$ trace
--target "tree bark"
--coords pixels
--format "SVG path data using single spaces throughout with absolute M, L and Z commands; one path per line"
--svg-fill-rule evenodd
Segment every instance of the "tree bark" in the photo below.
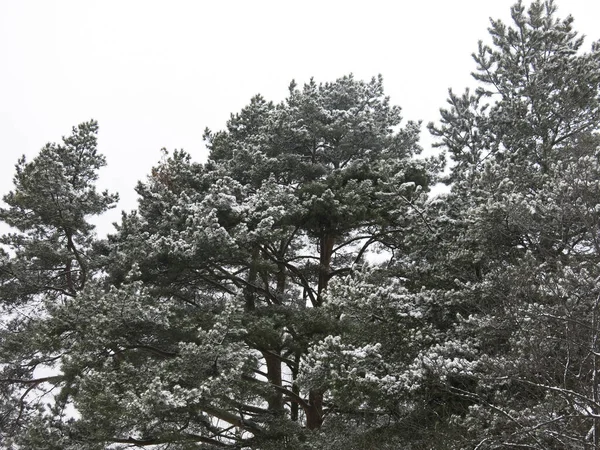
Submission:
M 259 255 L 259 249 L 255 248 L 252 252 L 252 257 L 249 270 L 248 277 L 248 285 L 244 289 L 244 296 L 246 305 L 246 309 L 250 311 L 255 309 L 255 304 L 256 290 L 255 286 L 257 279 L 258 270 L 257 269 L 257 263 Z
M 308 405 L 305 409 L 306 419 L 306 425 L 307 429 L 314 430 L 320 428 L 323 422 L 323 391 L 319 390 L 311 390 L 309 393 L 309 400 Z
M 300 364 L 300 355 L 298 352 L 295 356 L 295 366 L 291 367 L 292 375 L 292 384 L 291 388 L 293 393 L 299 396 L 300 394 L 300 390 L 298 385 L 296 381 L 298 377 L 298 371 Z M 292 402 L 290 406 L 290 417 L 292 421 L 297 422 L 299 418 L 299 404 L 296 402 Z
M 277 356 L 270 352 L 262 352 L 264 358 L 267 366 L 267 377 L 270 384 L 282 387 L 282 378 L 281 361 Z M 283 393 L 279 390 L 273 389 L 267 398 L 268 406 L 268 410 L 275 415 L 279 416 L 283 414 L 284 410 Z
M 327 287 L 330 278 L 331 266 L 331 262 L 335 240 L 335 235 L 328 233 L 324 233 L 320 240 L 320 258 L 319 275 L 317 293 L 317 306 L 322 305 L 323 301 L 322 297 Z
M 317 303 L 315 307 L 323 305 L 323 295 L 327 288 L 331 272 L 331 261 L 333 253 L 333 249 L 335 244 L 335 235 L 329 232 L 325 232 L 320 239 L 320 260 L 318 284 L 317 295 Z M 306 427 L 311 430 L 319 429 L 323 422 L 323 398 L 324 392 L 318 389 L 314 389 L 309 391 L 308 405 L 305 409 L 306 419 Z

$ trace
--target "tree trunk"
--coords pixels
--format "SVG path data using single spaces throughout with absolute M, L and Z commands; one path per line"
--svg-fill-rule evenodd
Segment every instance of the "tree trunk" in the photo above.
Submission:
M 320 240 L 320 260 L 318 284 L 317 295 L 317 303 L 315 307 L 323 305 L 323 294 L 325 293 L 330 278 L 331 268 L 331 262 L 335 240 L 335 236 L 331 233 L 324 233 Z M 323 422 L 323 398 L 324 392 L 321 390 L 312 390 L 309 392 L 308 405 L 305 409 L 306 419 L 306 427 L 312 430 L 320 428 Z
M 262 353 L 267 365 L 267 377 L 270 384 L 281 387 L 282 385 L 282 377 L 281 362 L 279 358 L 271 352 L 265 351 Z M 284 405 L 282 392 L 280 390 L 272 389 L 267 398 L 268 406 L 269 411 L 278 416 L 282 415 L 284 411 Z
M 292 386 L 291 388 L 293 393 L 299 396 L 300 394 L 300 390 L 297 383 L 299 364 L 300 366 L 300 354 L 296 352 L 295 359 L 295 366 L 291 367 L 292 375 Z M 290 406 L 290 417 L 292 421 L 297 422 L 299 418 L 299 404 L 296 402 L 292 402 Z
M 335 236 L 326 232 L 320 239 L 320 259 L 319 274 L 317 294 L 317 306 L 320 306 L 323 302 L 322 296 L 326 290 L 329 281 L 331 269 L 331 262 L 334 244 L 335 244 Z
M 320 390 L 311 390 L 309 393 L 308 405 L 305 409 L 306 419 L 306 425 L 307 429 L 314 430 L 320 428 L 323 422 L 323 392 Z
M 244 295 L 246 307 L 247 311 L 254 310 L 255 306 L 256 294 L 256 289 L 255 287 L 257 279 L 257 265 L 259 254 L 259 249 L 255 248 L 252 252 L 252 259 L 250 265 L 248 276 L 248 285 L 244 289 Z

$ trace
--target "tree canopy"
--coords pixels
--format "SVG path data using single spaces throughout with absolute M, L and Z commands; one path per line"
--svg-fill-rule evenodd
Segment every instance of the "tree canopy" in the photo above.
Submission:
M 118 196 L 95 190 L 98 170 L 107 163 L 97 149 L 97 122 L 79 124 L 61 144 L 47 144 L 33 160 L 17 162 L 13 191 L 5 195 L 0 219 L 13 228 L 0 239 L 0 449 L 85 450 L 140 448 L 172 450 L 247 449 L 600 449 L 600 343 L 600 44 L 586 52 L 570 18 L 558 19 L 553 1 L 535 1 L 527 7 L 520 2 L 512 7 L 512 24 L 491 20 L 489 44 L 479 43 L 473 76 L 477 87 L 458 95 L 451 91 L 439 122 L 427 126 L 451 160 L 444 174 L 445 152 L 425 157 L 419 144 L 420 123 L 402 120 L 401 110 L 386 97 L 381 76 L 363 82 L 349 75 L 327 83 L 290 84 L 288 98 L 277 104 L 257 95 L 219 131 L 204 131 L 209 158 L 201 163 L 182 150 L 167 152 L 137 188 L 138 209 L 123 214 L 112 235 L 98 238 L 89 219 L 115 206 Z M 448 193 L 432 195 L 431 188 L 440 181 L 449 184 Z

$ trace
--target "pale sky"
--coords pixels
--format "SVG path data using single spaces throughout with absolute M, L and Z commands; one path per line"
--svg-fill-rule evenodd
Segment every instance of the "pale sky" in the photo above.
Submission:
M 393 103 L 402 106 L 405 119 L 436 122 L 450 87 L 461 93 L 471 82 L 470 73 L 475 67 L 471 57 L 479 39 L 489 42 L 487 31 L 490 16 L 508 21 L 512 0 L 332 1 L 230 1 L 72 0 L 0 0 L 0 195 L 11 190 L 15 162 L 24 153 L 31 160 L 46 142 L 58 142 L 75 125 L 93 118 L 100 122 L 99 149 L 107 158 L 108 166 L 100 174 L 99 186 L 121 194 L 120 206 L 98 222 L 101 234 L 112 231 L 111 222 L 119 220 L 121 210 L 136 208 L 135 183 L 146 176 L 160 158 L 160 148 L 187 150 L 199 162 L 207 155 L 201 136 L 205 128 L 222 129 L 231 113 L 238 112 L 258 92 L 269 100 L 282 101 L 293 78 L 301 85 L 312 77 L 319 82 L 331 81 L 350 73 L 365 80 L 382 73 L 386 91 Z M 575 29 L 586 36 L 585 51 L 600 37 L 600 0 L 557 0 L 559 16 L 574 15 Z M 428 147 L 430 140 L 423 126 L 423 146 Z

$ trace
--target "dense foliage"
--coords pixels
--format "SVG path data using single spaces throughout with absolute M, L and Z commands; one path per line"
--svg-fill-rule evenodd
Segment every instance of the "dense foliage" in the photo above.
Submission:
M 475 58 L 477 89 L 458 96 L 451 92 L 439 123 L 428 128 L 451 159 L 448 175 L 442 178 L 445 156 L 420 156 L 419 123 L 401 121 L 400 109 L 385 97 L 381 76 L 366 83 L 347 76 L 330 83 L 291 84 L 287 99 L 277 104 L 256 96 L 219 131 L 204 132 L 210 157 L 201 165 L 183 151 L 167 152 L 138 190 L 138 209 L 124 214 L 113 235 L 99 239 L 88 219 L 115 206 L 117 195 L 95 190 L 98 169 L 106 163 L 97 150 L 95 121 L 82 124 L 59 144 L 48 144 L 33 161 L 19 160 L 13 190 L 5 196 L 0 218 L 13 229 L 0 240 L 0 447 L 4 449 L 77 450 L 140 448 L 180 450 L 203 449 L 482 449 L 513 448 L 600 449 L 600 134 L 600 45 L 585 53 L 570 19 L 557 19 L 553 3 L 536 1 L 527 8 L 519 2 L 512 9 L 513 25 L 491 21 L 491 45 L 480 44 Z M 430 196 L 430 188 L 441 179 L 451 186 L 448 193 Z

